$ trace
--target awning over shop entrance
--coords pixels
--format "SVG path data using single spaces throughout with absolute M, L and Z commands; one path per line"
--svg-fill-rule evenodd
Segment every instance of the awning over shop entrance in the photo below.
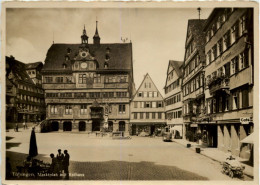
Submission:
M 254 144 L 254 131 L 253 133 L 246 137 L 242 140 L 239 142 L 244 143 Z

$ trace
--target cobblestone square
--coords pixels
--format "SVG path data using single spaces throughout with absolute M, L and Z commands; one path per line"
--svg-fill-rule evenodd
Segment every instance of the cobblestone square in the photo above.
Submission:
M 47 162 L 51 162 L 49 155 L 51 153 L 57 154 L 58 149 L 64 150 L 67 149 L 70 155 L 70 163 L 69 170 L 71 174 L 70 180 L 239 180 L 237 179 L 232 179 L 221 173 L 221 165 L 218 163 L 206 157 L 196 153 L 175 142 L 163 142 L 161 138 L 139 137 L 134 137 L 130 140 L 114 140 L 110 137 L 97 137 L 94 135 L 88 135 L 84 133 L 79 133 L 53 132 L 51 133 L 36 133 L 37 145 L 39 154 L 36 158 Z M 12 163 L 12 168 L 15 172 L 15 166 L 21 164 L 28 154 L 29 149 L 30 129 L 17 132 L 10 131 L 6 133 L 7 139 L 7 155 L 10 159 Z

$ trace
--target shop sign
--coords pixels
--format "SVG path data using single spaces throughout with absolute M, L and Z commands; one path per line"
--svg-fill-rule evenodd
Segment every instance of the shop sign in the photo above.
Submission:
M 191 127 L 199 127 L 197 126 L 199 125 L 194 123 L 189 126 Z
M 242 124 L 249 124 L 250 120 L 251 121 L 250 117 L 242 117 L 244 118 L 240 118 L 241 125 Z

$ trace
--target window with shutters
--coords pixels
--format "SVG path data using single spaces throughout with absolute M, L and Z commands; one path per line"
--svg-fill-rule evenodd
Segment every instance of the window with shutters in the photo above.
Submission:
M 233 44 L 239 37 L 239 22 L 237 21 L 232 27 L 231 29 L 232 33 L 232 37 L 231 38 Z
M 243 89 L 242 92 L 242 108 L 247 108 L 249 105 L 249 90 L 247 89 Z
M 134 119 L 137 119 L 137 113 L 134 113 Z
M 125 114 L 126 113 L 125 109 L 125 105 L 119 105 L 119 114 Z
M 158 112 L 158 119 L 162 119 L 162 113 L 160 112 Z
M 147 112 L 146 115 L 146 119 L 149 119 L 149 112 Z
M 150 106 L 150 102 L 145 102 L 145 108 L 149 108 Z
M 155 112 L 153 112 L 152 115 L 152 119 L 155 119 Z
M 87 114 L 87 105 L 81 105 L 80 112 L 80 114 L 84 115 Z
M 239 99 L 239 93 L 238 92 L 234 92 L 233 95 L 233 110 L 235 110 L 239 108 L 239 101 L 238 103 Z
M 228 31 L 227 32 L 224 36 L 224 50 L 226 50 L 231 44 L 230 34 L 230 30 Z
M 143 119 L 143 113 L 141 111 L 140 115 L 140 119 Z
M 72 106 L 70 105 L 66 105 L 65 108 L 65 114 L 67 115 L 71 115 L 72 113 Z

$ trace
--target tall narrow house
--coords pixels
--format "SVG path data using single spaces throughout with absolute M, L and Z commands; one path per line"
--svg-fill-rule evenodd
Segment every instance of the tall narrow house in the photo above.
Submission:
M 174 134 L 174 138 L 181 138 L 185 135 L 184 130 L 183 120 L 182 113 L 182 105 L 183 107 L 182 98 L 183 100 L 181 89 L 182 78 L 182 74 L 183 62 L 172 60 L 169 61 L 169 62 L 166 81 L 164 89 L 165 91 L 165 108 L 166 120 L 167 124 L 170 128 L 170 129 Z
M 152 80 L 148 73 L 144 76 L 144 78 L 140 86 L 136 92 L 131 103 L 131 116 L 132 134 L 135 135 L 139 135 L 140 133 L 144 133 L 148 135 L 153 135 L 156 130 L 161 128 L 166 125 L 165 124 L 164 105 L 162 96 Z
M 54 44 L 49 48 L 42 71 L 43 77 L 43 86 L 45 90 L 46 103 L 47 107 L 47 118 L 51 124 L 52 130 L 61 131 L 85 131 L 89 132 L 108 131 L 121 131 L 127 133 L 129 132 L 130 113 L 130 99 L 132 96 L 132 91 L 134 86 L 133 77 L 132 48 L 132 43 L 114 43 L 106 44 L 100 43 L 100 39 L 97 27 L 93 40 L 93 44 L 88 42 L 88 36 L 84 25 L 83 33 L 81 37 L 81 43 L 71 44 Z
M 194 139 L 193 135 L 197 132 L 198 124 L 201 122 L 205 112 L 204 111 L 204 73 L 203 69 L 205 64 L 205 51 L 204 53 L 205 45 L 205 35 L 203 32 L 203 27 L 205 20 L 198 19 L 194 20 L 188 20 L 187 34 L 186 38 L 185 49 L 185 54 L 183 68 L 183 80 L 182 84 L 183 98 L 183 120 L 185 124 L 186 128 L 186 135 L 190 141 Z
M 246 158 L 250 158 L 250 154 L 252 154 L 252 144 L 242 144 L 240 141 L 251 134 L 254 128 L 253 117 L 253 109 L 254 67 L 253 38 L 253 9 L 247 8 L 215 8 L 209 17 L 205 25 L 204 30 L 206 33 L 206 41 L 205 52 L 207 56 L 205 69 L 206 85 L 205 95 L 207 108 L 208 123 L 203 126 L 209 135 L 217 136 L 217 138 L 213 138 L 213 146 L 215 141 L 219 149 L 226 151 L 231 150 L 234 155 Z M 211 128 L 215 125 L 213 131 Z

